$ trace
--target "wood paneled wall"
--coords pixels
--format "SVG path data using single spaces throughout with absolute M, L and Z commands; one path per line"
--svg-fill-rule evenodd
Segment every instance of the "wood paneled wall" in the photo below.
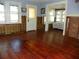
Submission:
M 14 24 L 0 24 L 0 35 L 5 34 L 9 34 L 22 32 L 26 32 L 26 16 L 22 16 L 22 23 Z M 37 29 L 44 29 L 44 21 L 43 17 L 37 17 Z
M 26 16 L 22 16 L 22 23 L 14 24 L 0 24 L 0 34 L 8 34 L 20 32 L 25 32 L 26 30 Z
M 44 17 L 37 17 L 37 29 L 39 30 L 40 29 L 44 29 Z
M 66 29 L 66 34 L 67 36 L 72 37 L 78 39 L 79 39 L 79 17 L 77 16 L 69 16 L 67 17 L 67 21 L 68 27 Z

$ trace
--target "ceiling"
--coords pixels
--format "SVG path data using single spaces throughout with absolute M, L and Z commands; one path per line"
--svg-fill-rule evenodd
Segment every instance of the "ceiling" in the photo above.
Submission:
M 38 2 L 42 2 L 53 1 L 51 0 L 28 0 L 31 1 Z
M 65 1 L 63 0 L 27 0 L 25 1 L 34 2 L 40 2 L 38 3 L 43 2 L 49 2 L 60 1 Z
M 41 3 L 45 3 L 54 2 L 65 1 L 63 0 L 0 0 L 1 1 L 17 1 L 25 3 L 38 3 L 36 4 Z

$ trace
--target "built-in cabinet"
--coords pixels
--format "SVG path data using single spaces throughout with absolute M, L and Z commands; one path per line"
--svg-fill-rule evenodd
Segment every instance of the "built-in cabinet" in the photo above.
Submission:
M 73 18 L 73 16 L 69 16 L 68 18 L 67 16 L 67 21 L 66 34 L 67 36 L 72 37 L 78 39 L 79 39 L 79 17 L 74 16 Z

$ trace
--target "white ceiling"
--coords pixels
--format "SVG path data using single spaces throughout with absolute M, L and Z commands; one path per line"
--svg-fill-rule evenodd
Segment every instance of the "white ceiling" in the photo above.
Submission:
M 63 0 L 0 0 L 1 1 L 17 1 L 25 3 L 38 3 L 36 4 L 41 3 L 45 3 L 54 2 L 65 1 Z
M 40 2 L 38 3 L 43 2 L 48 2 L 59 1 L 65 1 L 63 0 L 27 0 L 25 1 L 34 2 Z
M 38 2 L 42 2 L 53 1 L 51 0 L 31 0 L 30 1 Z

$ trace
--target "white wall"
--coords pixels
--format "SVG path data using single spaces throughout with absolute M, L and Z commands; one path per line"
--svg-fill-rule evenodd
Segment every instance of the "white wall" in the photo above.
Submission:
M 79 3 L 76 3 L 75 0 L 67 0 L 67 15 L 70 16 L 79 16 Z
M 43 16 L 41 13 L 41 8 L 46 8 L 45 4 L 39 3 L 36 4 L 37 8 L 37 16 L 40 16 L 38 17 Z
M 27 3 L 28 4 L 40 6 L 40 3 L 36 3 L 28 0 L 0 0 L 0 4 L 2 2 L 3 3 L 7 1 L 7 2 L 12 1 L 21 3 L 21 7 L 26 8 Z M 26 16 L 26 13 L 22 13 L 23 16 Z M 39 14 L 39 13 L 38 12 L 38 14 Z

